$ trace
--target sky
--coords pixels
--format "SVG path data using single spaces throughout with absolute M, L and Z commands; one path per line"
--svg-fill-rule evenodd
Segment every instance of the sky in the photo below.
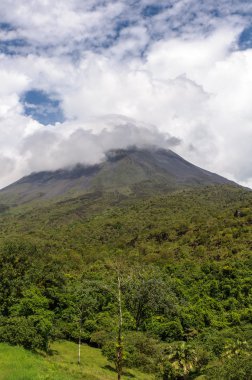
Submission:
M 224 176 L 246 186 L 252 187 L 252 0 L 166 0 L 157 2 L 152 0 L 59 0 L 55 2 L 47 0 L 1 0 L 0 7 L 0 188 L 34 171 L 49 170 L 72 166 L 78 162 L 88 165 L 102 162 L 108 149 L 125 148 L 134 145 L 141 147 L 154 146 L 171 149 L 196 165 Z

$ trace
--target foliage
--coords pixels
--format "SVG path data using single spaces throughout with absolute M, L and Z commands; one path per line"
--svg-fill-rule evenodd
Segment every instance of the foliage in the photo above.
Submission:
M 162 195 L 140 197 L 133 195 L 121 197 L 117 194 L 106 193 L 94 196 L 84 196 L 34 206 L 26 205 L 8 209 L 0 217 L 0 336 L 1 341 L 22 345 L 30 349 L 49 351 L 52 340 L 60 338 L 77 341 L 81 329 L 81 338 L 85 342 L 101 348 L 112 361 L 115 349 L 118 309 L 116 290 L 117 279 L 113 264 L 119 257 L 121 261 L 124 358 L 126 364 L 152 371 L 162 378 L 176 378 L 204 376 L 214 379 L 218 370 L 224 380 L 233 364 L 233 378 L 248 379 L 250 368 L 247 352 L 251 351 L 252 337 L 251 325 L 252 317 L 252 261 L 251 257 L 252 237 L 252 192 L 237 187 L 219 186 L 210 186 L 203 189 L 189 189 Z M 239 363 L 243 363 L 244 373 Z

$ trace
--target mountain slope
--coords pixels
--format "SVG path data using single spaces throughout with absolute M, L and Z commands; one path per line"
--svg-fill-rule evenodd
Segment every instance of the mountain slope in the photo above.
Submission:
M 123 330 L 125 351 L 131 353 L 126 357 L 130 367 L 143 368 L 163 378 L 163 363 L 171 363 L 170 352 L 174 353 L 175 365 L 178 352 L 186 352 L 200 358 L 196 370 L 191 370 L 190 379 L 196 379 L 201 374 L 210 379 L 220 379 L 227 379 L 231 368 L 236 379 L 247 380 L 251 372 L 251 340 L 252 263 L 251 258 L 252 236 L 252 192 L 241 187 L 225 184 L 211 185 L 162 194 L 153 194 L 146 197 L 140 197 L 133 193 L 128 196 L 114 192 L 92 192 L 68 199 L 33 203 L 12 209 L 0 215 L 0 295 L 1 341 L 25 346 L 43 348 L 50 343 L 52 336 L 76 341 L 79 330 L 80 305 L 90 312 L 83 322 L 83 342 L 102 347 L 105 354 L 115 353 L 116 331 L 118 321 L 117 280 L 118 271 L 114 263 L 119 263 L 123 279 L 122 295 L 124 304 L 123 315 L 124 321 Z M 108 160 L 107 165 L 119 163 L 127 164 L 116 152 Z M 56 373 L 60 349 L 51 358 Z M 145 176 L 148 165 L 154 170 L 153 160 L 149 163 L 146 156 L 143 163 Z M 239 355 L 228 358 L 230 347 L 239 350 Z M 88 370 L 88 360 L 83 351 L 83 372 Z M 71 363 L 71 373 L 74 377 L 73 363 L 77 356 L 76 348 Z M 102 171 L 97 170 L 90 182 L 95 181 Z M 68 343 L 66 353 L 69 359 L 70 347 Z M 163 174 L 159 164 L 155 171 Z M 70 171 L 67 176 L 79 177 Z M 115 368 L 103 366 L 102 371 Z M 176 378 L 180 377 L 181 372 L 175 372 Z M 130 172 L 127 181 L 133 181 Z M 55 172 L 46 175 L 55 177 Z
M 227 179 L 202 169 L 188 162 L 170 150 L 158 149 L 142 149 L 133 148 L 125 150 L 116 150 L 108 152 L 106 156 L 106 160 L 100 164 L 88 167 L 79 164 L 70 169 L 63 169 L 52 172 L 47 171 L 32 174 L 21 179 L 4 189 L 0 193 L 1 199 L 6 201 L 20 203 L 38 199 L 48 199 L 66 195 L 69 197 L 89 192 L 100 191 L 118 191 L 123 194 L 138 193 L 151 193 L 158 191 L 169 191 L 184 187 L 192 186 L 231 183 Z

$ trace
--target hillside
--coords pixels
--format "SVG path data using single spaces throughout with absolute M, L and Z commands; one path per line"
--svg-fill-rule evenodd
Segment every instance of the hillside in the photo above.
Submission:
M 106 359 L 101 353 L 99 349 L 93 348 L 86 345 L 82 345 L 82 361 L 81 365 L 77 365 L 77 360 L 78 346 L 74 343 L 62 341 L 52 344 L 52 354 L 46 357 L 43 355 L 32 353 L 20 347 L 12 347 L 6 344 L 0 344 L 0 380 L 22 380 L 20 379 L 30 380 L 114 380 L 115 376 L 114 370 Z M 143 373 L 134 370 L 126 369 L 124 379 L 129 380 L 133 378 L 140 380 L 155 380 L 151 374 Z
M 27 348 L 47 350 L 53 339 L 78 340 L 80 314 L 83 310 L 82 341 L 100 347 L 113 364 L 115 350 L 118 313 L 115 262 L 119 265 L 122 280 L 124 349 L 126 353 L 125 365 L 159 375 L 164 380 L 166 371 L 173 374 L 171 378 L 180 379 L 184 370 L 189 372 L 192 379 L 205 375 L 207 379 L 215 379 L 218 372 L 220 379 L 229 379 L 230 367 L 235 375 L 232 379 L 250 379 L 251 368 L 250 359 L 252 332 L 251 328 L 252 272 L 251 252 L 252 246 L 252 191 L 230 185 L 212 185 L 150 196 L 128 195 L 97 192 L 55 202 L 46 202 L 36 207 L 28 204 L 11 209 L 0 215 L 0 290 L 1 312 L 0 336 L 2 341 L 22 345 Z M 176 361 L 179 352 L 186 356 L 189 364 L 188 370 Z
M 105 192 L 111 192 L 115 191 L 127 195 L 131 194 L 150 195 L 156 192 L 165 192 L 193 186 L 201 186 L 213 184 L 227 184 L 231 182 L 224 178 L 215 174 L 208 172 L 188 162 L 170 150 L 158 149 L 146 149 L 130 148 L 126 150 L 121 150 L 111 151 L 107 153 L 106 158 L 102 163 L 92 166 L 84 166 L 79 164 L 72 168 L 62 169 L 52 172 L 42 172 L 34 173 L 19 180 L 13 184 L 0 191 L 0 202 L 11 204 L 27 202 L 33 200 L 40 200 L 51 199 L 59 197 L 72 197 L 82 194 L 100 191 Z
M 105 162 L 98 166 L 90 168 L 78 166 L 71 170 L 37 173 L 24 178 L 1 192 L 0 239 L 0 341 L 22 346 L 29 350 L 43 352 L 47 361 L 39 364 L 47 371 L 49 362 L 56 364 L 58 358 L 48 356 L 52 348 L 62 339 L 77 343 L 80 338 L 83 343 L 101 349 L 116 377 L 118 337 L 118 281 L 120 280 L 123 340 L 123 365 L 135 373 L 136 369 L 160 380 L 175 379 L 251 380 L 252 310 L 252 192 L 216 175 L 195 167 L 170 151 L 133 150 L 110 152 Z M 75 376 L 75 363 L 66 367 L 61 367 L 58 372 Z M 105 374 L 97 378 L 106 379 Z M 70 350 L 71 343 L 65 343 Z

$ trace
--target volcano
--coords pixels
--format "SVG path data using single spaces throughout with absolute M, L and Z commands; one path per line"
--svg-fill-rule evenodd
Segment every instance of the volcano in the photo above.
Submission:
M 190 187 L 223 184 L 234 184 L 234 183 L 218 175 L 205 170 L 190 163 L 171 150 L 159 149 L 141 149 L 133 147 L 128 149 L 114 150 L 107 152 L 104 161 L 96 165 L 88 166 L 82 164 L 78 164 L 73 167 L 61 169 L 54 171 L 45 171 L 33 173 L 8 186 L 0 191 L 0 198 L 10 203 L 14 202 L 18 204 L 40 199 L 51 199 L 65 196 L 69 198 L 85 193 L 96 192 L 111 192 L 116 191 L 125 195 L 134 193 L 139 194 L 149 194 L 157 192 L 167 192 Z

